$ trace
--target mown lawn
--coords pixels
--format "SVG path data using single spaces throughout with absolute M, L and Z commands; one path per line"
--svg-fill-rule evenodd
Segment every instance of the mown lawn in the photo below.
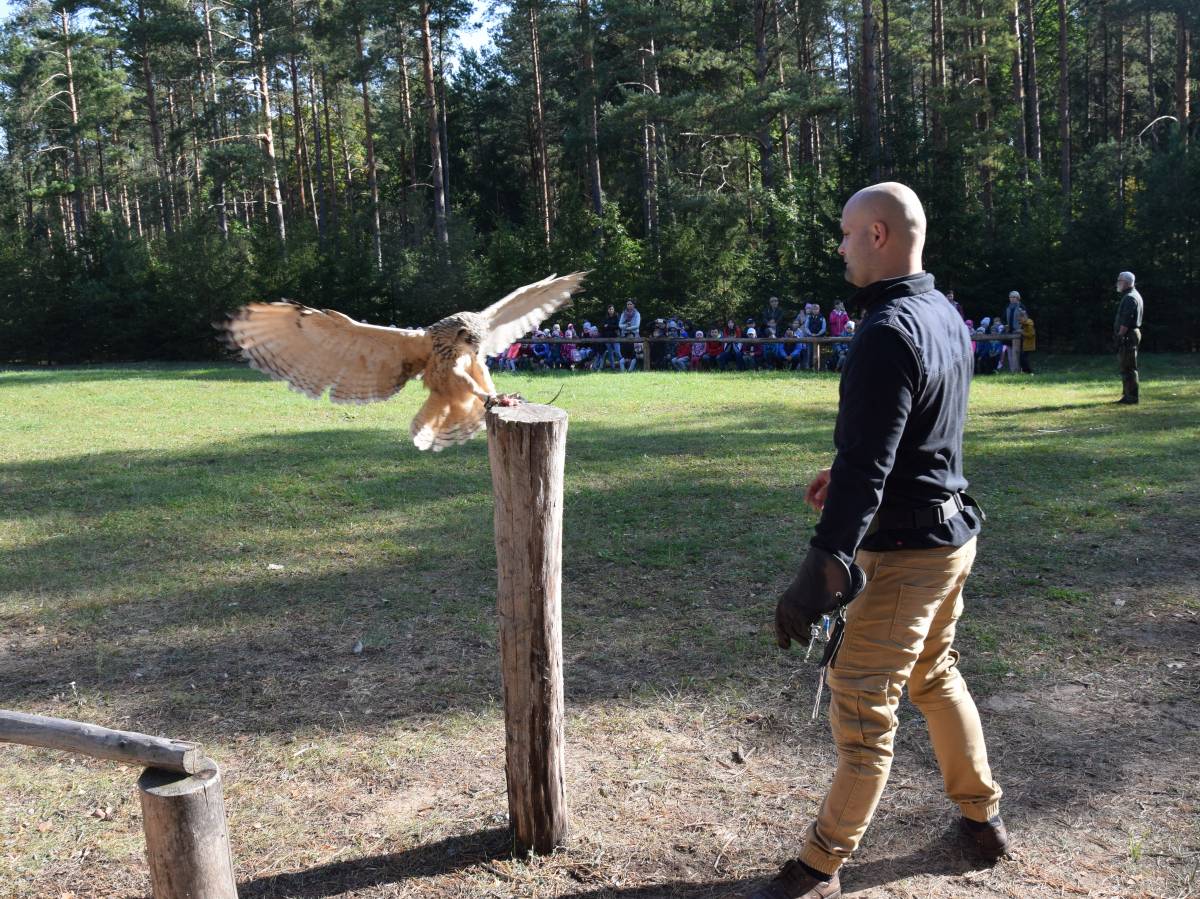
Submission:
M 809 476 L 828 462 L 837 393 L 836 375 L 769 374 L 504 376 L 500 388 L 556 403 L 569 411 L 563 590 L 572 840 L 554 857 L 520 861 L 507 854 L 489 469 L 484 438 L 438 455 L 417 453 L 406 427 L 423 394 L 416 384 L 390 403 L 362 408 L 314 403 L 238 366 L 117 366 L 0 371 L 0 702 L 6 707 L 202 741 L 222 766 L 242 896 L 736 896 L 793 852 L 828 782 L 833 758 L 826 725 L 807 725 L 815 670 L 772 647 L 770 614 L 815 521 L 801 500 Z M 891 784 L 862 851 L 843 879 L 848 895 L 1194 896 L 1200 859 L 1200 356 L 1146 356 L 1140 407 L 1112 406 L 1120 386 L 1113 358 L 1039 358 L 1039 374 L 978 379 L 968 428 L 967 475 L 989 514 L 960 639 L 964 670 L 981 705 L 1018 852 L 995 869 L 978 873 L 943 839 L 952 819 L 918 715 L 906 706 Z M 144 896 L 147 890 L 133 769 L 20 747 L 0 748 L 0 896 Z

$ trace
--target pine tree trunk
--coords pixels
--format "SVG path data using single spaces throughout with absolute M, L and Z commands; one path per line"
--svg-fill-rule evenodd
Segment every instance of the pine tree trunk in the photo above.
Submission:
M 160 219 L 166 234 L 172 234 L 174 230 L 174 210 L 170 186 L 164 158 L 162 134 L 159 122 L 156 94 L 150 54 L 145 7 L 143 1 L 139 0 L 137 7 L 137 15 L 143 36 L 141 44 L 141 69 L 148 119 L 148 123 L 159 182 L 159 199 Z M 139 224 L 139 236 L 142 231 Z
M 256 58 L 263 131 L 261 139 L 267 162 L 267 185 L 270 193 L 269 200 L 275 209 L 278 235 L 280 242 L 286 244 L 286 228 L 284 207 L 281 192 L 275 148 L 267 61 L 264 53 L 263 20 L 263 9 L 260 1 L 252 7 L 251 14 L 252 41 Z
M 1145 11 L 1145 38 L 1146 60 L 1145 64 L 1147 93 L 1147 120 L 1151 121 L 1156 117 L 1157 109 L 1157 104 L 1154 81 L 1154 62 L 1152 16 L 1150 9 Z
M 754 0 L 753 13 L 753 21 L 755 45 L 755 74 L 756 84 L 760 91 L 765 93 L 770 76 L 769 51 L 767 40 L 767 9 L 769 0 Z M 775 173 L 773 127 L 772 119 L 762 115 L 756 135 L 760 160 L 761 183 L 765 190 L 775 190 Z
M 333 139 L 329 106 L 328 87 L 325 68 L 323 64 L 320 69 L 320 92 L 325 141 L 327 182 L 326 195 L 330 215 L 326 224 L 336 230 L 338 224 L 340 211 L 340 203 L 336 172 L 334 161 Z
M 110 195 L 105 164 L 104 153 L 105 140 L 102 128 L 99 128 L 97 138 L 97 152 L 101 193 L 105 212 L 111 214 L 112 209 L 110 201 Z
M 1191 112 L 1190 79 L 1190 34 L 1184 14 L 1179 12 L 1176 19 L 1176 52 L 1175 97 L 1176 115 L 1183 144 L 1187 145 L 1189 141 L 1189 131 Z
M 1122 144 L 1125 138 L 1126 100 L 1126 78 L 1125 39 L 1123 23 L 1118 22 L 1116 26 L 1117 82 L 1115 134 L 1118 145 Z
M 1022 60 L 1022 43 L 1019 14 L 1019 0 L 1013 0 L 1013 6 L 1009 17 L 1014 43 L 1012 62 L 1012 98 L 1017 113 L 1014 139 L 1015 147 L 1021 160 L 1023 179 L 1028 180 L 1029 176 L 1027 134 L 1026 129 L 1024 83 Z
M 871 180 L 876 183 L 882 180 L 882 170 L 880 156 L 880 135 L 878 101 L 878 74 L 876 64 L 878 49 L 878 30 L 872 0 L 861 0 L 862 12 L 862 23 L 860 61 L 862 83 L 860 94 L 862 108 L 860 116 L 862 142 Z
M 329 210 L 327 196 L 325 165 L 323 151 L 323 137 L 317 101 L 317 93 L 313 68 L 311 64 L 308 73 L 309 99 L 309 112 L 312 122 L 311 132 L 313 136 L 315 168 L 315 195 L 316 223 L 319 246 L 323 249 L 325 244 Z
M 82 233 L 86 228 L 86 215 L 83 191 L 83 168 L 78 111 L 71 46 L 70 18 L 67 11 L 64 7 L 59 13 L 64 52 L 64 59 L 71 124 L 72 146 L 72 200 L 77 228 L 77 233 Z
M 978 122 L 986 140 L 990 142 L 993 114 L 991 99 L 986 15 L 983 2 L 976 2 L 975 15 L 978 22 L 979 70 L 981 105 Z M 979 164 L 985 222 L 989 234 L 993 234 L 995 226 L 993 195 L 993 171 L 987 156 Z
M 1034 161 L 1040 165 L 1042 159 L 1040 111 L 1040 96 L 1037 78 L 1036 35 L 1033 0 L 1024 0 L 1024 9 L 1028 55 L 1028 69 L 1026 74 L 1028 83 L 1029 135 L 1030 155 Z
M 207 52 L 207 71 L 209 82 L 209 91 L 206 95 L 206 107 L 209 111 L 211 140 L 215 143 L 222 135 L 218 113 L 219 99 L 217 87 L 215 57 L 212 33 L 210 8 L 207 0 L 201 0 Z M 218 228 L 223 240 L 228 238 L 228 217 L 225 185 L 224 166 L 219 160 L 213 167 L 213 187 L 212 191 L 213 203 L 217 216 Z M 199 66 L 200 49 L 197 41 L 196 52 Z
M 929 86 L 933 93 L 928 116 L 935 145 L 942 149 L 946 145 L 947 137 L 940 106 L 945 102 L 946 80 L 946 55 L 943 0 L 931 0 L 931 25 L 932 29 L 931 52 L 931 82 Z M 924 92 L 928 103 L 928 92 Z
M 172 146 L 170 169 L 173 185 L 178 185 L 182 180 L 182 210 L 180 223 L 191 218 L 191 197 L 188 188 L 188 179 L 180 173 L 183 166 L 182 147 L 176 152 Z M 171 135 L 178 135 L 182 133 L 182 119 L 175 102 L 175 84 L 168 80 L 167 100 L 168 120 Z
M 315 204 L 310 204 L 313 195 L 312 191 L 311 170 L 304 124 L 305 115 L 300 96 L 299 74 L 298 65 L 295 54 L 289 54 L 289 71 L 292 100 L 294 144 L 294 163 L 297 174 L 297 189 L 302 213 L 307 215 L 313 205 L 314 224 L 316 220 Z
M 781 92 L 786 91 L 786 82 L 784 60 L 782 30 L 780 19 L 780 4 L 773 3 L 772 15 L 774 22 L 774 33 L 777 62 L 777 83 Z M 789 117 L 785 109 L 780 114 L 780 141 L 786 181 L 790 186 L 793 181 L 793 172 Z
M 1059 32 L 1059 44 L 1058 48 L 1059 68 L 1058 99 L 1061 192 L 1064 226 L 1071 220 L 1071 135 L 1070 112 L 1068 35 L 1069 22 L 1067 12 L 1067 0 L 1058 0 Z
M 406 27 L 402 22 L 397 27 L 398 48 L 397 59 L 400 79 L 403 134 L 400 151 L 402 169 L 407 164 L 408 178 L 398 178 L 400 189 L 400 205 L 399 209 L 403 239 L 406 244 L 411 240 L 409 217 L 409 189 L 417 183 L 416 164 L 416 142 L 413 129 L 413 117 L 408 62 Z
M 1117 94 L 1115 132 L 1117 145 L 1118 169 L 1117 195 L 1119 205 L 1122 211 L 1120 226 L 1124 227 L 1125 191 L 1124 150 L 1126 103 L 1125 99 L 1126 89 L 1126 73 L 1123 23 L 1118 21 L 1116 25 L 1117 83 Z
M 444 247 L 449 245 L 447 217 L 442 172 L 442 156 L 433 67 L 433 56 L 430 26 L 430 0 L 421 0 L 420 10 L 423 45 L 423 72 L 428 108 L 428 130 L 432 171 L 431 179 L 434 192 L 434 227 L 437 241 Z
M 584 88 L 581 92 L 581 101 L 584 105 L 584 116 L 586 120 L 587 142 L 588 189 L 591 208 L 594 215 L 600 217 L 603 213 L 603 197 L 598 140 L 598 111 L 596 99 L 596 80 L 594 56 L 594 38 L 588 0 L 578 0 L 582 47 L 581 66 Z
M 882 121 L 880 138 L 881 144 L 881 155 L 884 171 L 890 175 L 894 167 L 893 155 L 895 108 L 895 97 L 892 82 L 893 75 L 891 53 L 890 28 L 890 13 L 889 0 L 881 0 L 882 16 L 882 47 L 880 55 L 880 103 L 882 111 Z
M 533 117 L 535 148 L 535 176 L 538 195 L 539 217 L 542 228 L 544 245 L 549 247 L 551 240 L 551 216 L 548 163 L 545 134 L 545 123 L 543 99 L 541 59 L 537 7 L 537 0 L 529 0 L 528 18 L 534 91 Z
M 644 117 L 642 133 L 643 143 L 643 206 L 645 231 L 657 257 L 659 244 L 658 237 L 659 212 L 658 207 L 658 183 L 656 150 L 657 138 L 653 121 L 648 117 Z M 640 52 L 641 64 L 641 76 L 643 87 L 653 94 L 655 88 L 648 82 L 649 76 L 646 56 L 654 56 L 654 42 L 651 38 L 648 47 Z
M 302 212 L 307 215 L 309 211 L 309 201 L 312 197 L 311 169 L 304 126 L 304 111 L 300 96 L 299 71 L 296 54 L 292 51 L 288 56 L 288 60 L 293 109 L 294 153 L 294 163 L 297 173 L 297 187 Z M 295 0 L 289 0 L 290 28 L 293 41 L 297 41 L 297 22 Z M 313 214 L 315 224 L 317 215 L 314 201 Z
M 361 74 L 361 86 L 364 121 L 364 135 L 368 172 L 368 182 L 372 208 L 372 237 L 377 270 L 383 270 L 379 195 L 368 79 L 365 65 L 364 50 L 361 28 L 355 27 L 356 46 L 359 63 L 363 66 Z
M 1101 141 L 1106 143 L 1110 135 L 1109 88 L 1109 69 L 1110 57 L 1109 50 L 1110 42 L 1106 7 L 1101 6 L 1101 22 L 1100 37 L 1102 44 L 1101 102 Z

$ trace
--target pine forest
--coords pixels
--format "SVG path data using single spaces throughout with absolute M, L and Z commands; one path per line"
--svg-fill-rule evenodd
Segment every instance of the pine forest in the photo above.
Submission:
M 1200 135 L 1196 105 L 1200 1 L 1180 0 L 502 0 L 491 6 L 444 0 L 32 0 L 11 6 L 0 37 L 0 362 L 29 363 L 212 358 L 220 354 L 209 323 L 244 301 L 285 297 L 379 324 L 424 325 L 454 310 L 479 308 L 519 285 L 554 272 L 592 269 L 575 321 L 632 297 L 646 315 L 682 314 L 706 324 L 755 312 L 774 293 L 790 308 L 851 297 L 837 253 L 840 207 L 854 190 L 878 180 L 902 180 L 920 193 L 931 221 L 925 264 L 976 318 L 1002 309 L 1009 289 L 1019 290 L 1038 323 L 1039 340 L 1055 351 L 1108 349 L 1118 270 L 1133 270 L 1146 302 L 1146 350 L 1195 350 L 1200 339 Z M 463 29 L 483 14 L 492 38 L 479 52 L 463 48 Z

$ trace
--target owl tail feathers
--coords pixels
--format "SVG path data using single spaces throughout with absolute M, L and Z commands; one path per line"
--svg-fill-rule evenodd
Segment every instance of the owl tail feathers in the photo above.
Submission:
M 465 397 L 451 396 L 437 392 L 430 392 L 427 400 L 412 420 L 410 431 L 414 445 L 421 450 L 441 451 L 447 447 L 465 442 L 475 435 L 483 426 L 485 410 L 482 401 L 469 393 Z

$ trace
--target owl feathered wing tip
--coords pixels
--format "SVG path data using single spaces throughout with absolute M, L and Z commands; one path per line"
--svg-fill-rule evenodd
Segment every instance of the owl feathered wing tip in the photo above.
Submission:
M 488 323 L 489 335 L 484 351 L 488 354 L 498 352 L 528 332 L 537 327 L 556 311 L 569 303 L 573 295 L 580 290 L 589 271 L 579 271 L 563 276 L 554 275 L 517 289 L 480 313 Z

